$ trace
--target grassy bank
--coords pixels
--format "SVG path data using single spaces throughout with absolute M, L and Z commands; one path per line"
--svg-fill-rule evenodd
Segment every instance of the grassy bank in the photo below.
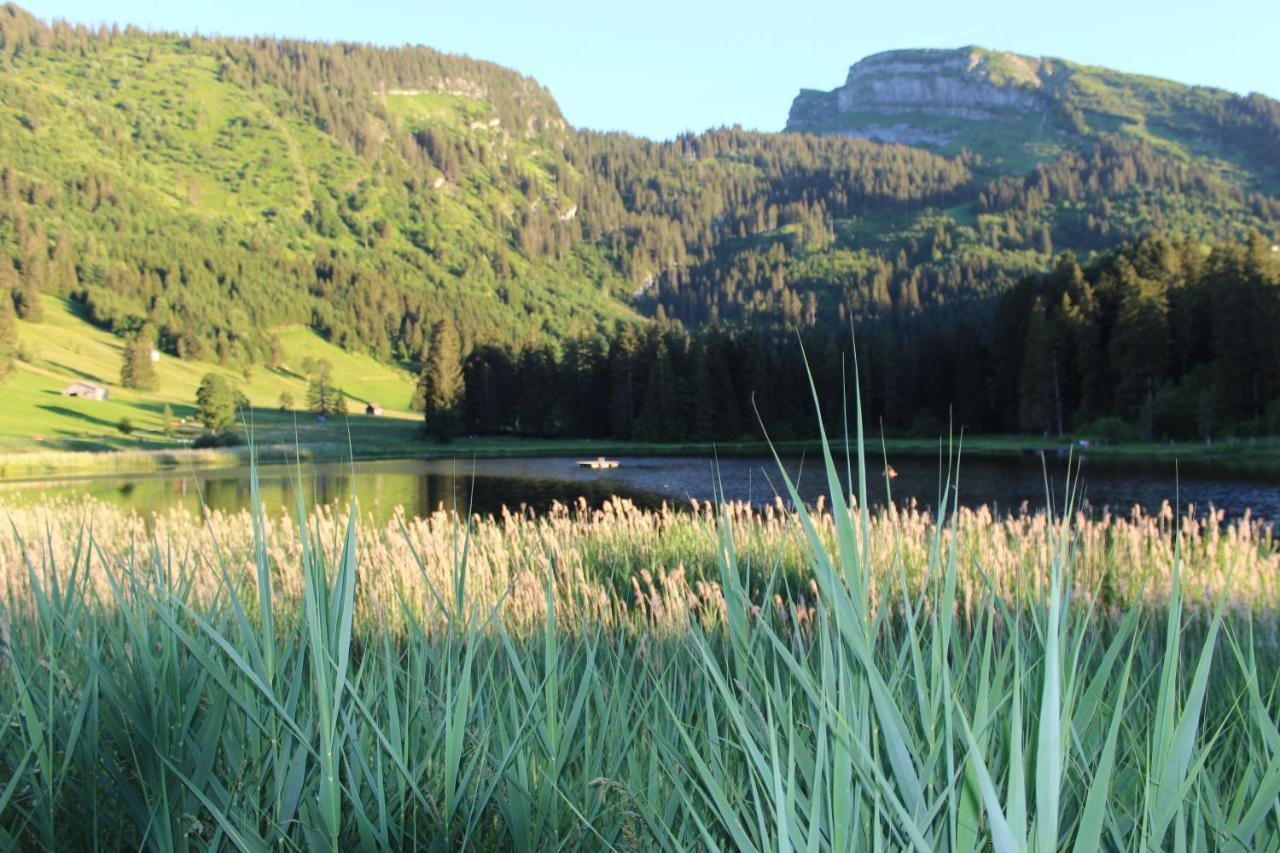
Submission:
M 771 446 L 764 441 L 662 443 L 606 440 L 517 437 L 465 437 L 443 444 L 425 439 L 419 417 L 401 416 L 332 418 L 322 425 L 307 413 L 253 412 L 253 437 L 260 462 L 449 458 L 644 456 L 769 456 Z M 1207 462 L 1225 470 L 1280 472 L 1280 441 L 1269 439 L 1228 440 L 1212 443 L 1082 445 L 1076 440 L 1014 436 L 966 436 L 963 444 L 968 456 L 1072 455 L 1122 462 L 1166 461 Z M 245 466 L 249 459 L 248 446 L 196 449 L 169 442 L 152 442 L 142 437 L 128 447 L 75 450 L 31 449 L 0 454 L 0 479 L 27 479 L 46 476 L 147 473 L 153 471 Z M 908 455 L 938 456 L 940 439 L 888 438 L 883 442 L 890 457 Z M 775 442 L 774 448 L 784 455 L 813 454 L 821 450 L 821 442 L 816 439 Z

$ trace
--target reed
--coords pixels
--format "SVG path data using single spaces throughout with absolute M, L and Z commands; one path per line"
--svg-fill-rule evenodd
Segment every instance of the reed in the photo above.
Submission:
M 872 512 L 840 487 L 838 468 L 870 469 L 857 457 L 838 460 L 824 441 L 829 498 L 818 507 L 717 504 L 646 512 L 618 499 L 601 508 L 559 507 L 545 515 L 399 517 L 383 527 L 362 522 L 359 508 L 299 507 L 291 517 L 263 513 L 133 516 L 86 499 L 10 510 L 12 533 L 0 548 L 0 845 L 44 848 L 439 849 L 1043 850 L 1116 848 L 1275 849 L 1280 845 L 1280 736 L 1276 682 L 1277 544 L 1259 522 L 1162 514 L 1091 518 L 1074 511 L 1069 491 L 1059 512 L 997 516 L 945 502 L 937 516 L 913 507 Z M 954 464 L 940 494 L 955 495 Z

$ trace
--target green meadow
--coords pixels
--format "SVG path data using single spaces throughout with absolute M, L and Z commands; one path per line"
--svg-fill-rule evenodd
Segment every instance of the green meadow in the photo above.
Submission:
M 405 420 L 418 427 L 420 417 L 408 411 L 414 382 L 410 372 L 334 346 L 307 328 L 290 327 L 277 330 L 283 360 L 278 370 L 256 365 L 248 372 L 204 361 L 183 360 L 164 354 L 156 364 L 157 383 L 154 391 L 132 390 L 119 386 L 124 341 L 88 323 L 77 313 L 75 304 L 46 295 L 41 323 L 19 322 L 19 347 L 23 357 L 3 386 L 6 404 L 0 411 L 0 451 L 170 449 L 185 446 L 200 430 L 195 421 L 196 389 L 205 373 L 222 374 L 246 395 L 252 407 L 255 424 L 265 430 L 267 440 L 292 438 L 295 420 L 301 444 L 338 440 L 346 432 L 346 424 L 320 425 L 304 410 L 308 380 L 303 364 L 326 359 L 332 366 L 333 384 L 345 392 L 350 410 L 357 435 L 363 430 L 402 437 L 413 432 Z M 77 380 L 107 387 L 110 397 L 105 402 L 61 396 L 61 391 Z M 175 422 L 172 436 L 164 434 L 164 406 L 169 405 Z M 362 418 L 367 403 L 383 406 L 383 418 Z M 291 396 L 295 411 L 280 412 L 281 395 Z M 133 430 L 128 435 L 119 428 L 126 420 Z

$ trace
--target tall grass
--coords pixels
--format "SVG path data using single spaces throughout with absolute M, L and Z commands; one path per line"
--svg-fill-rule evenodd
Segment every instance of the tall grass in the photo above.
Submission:
M 1262 526 L 1159 518 L 1085 519 L 1073 511 L 1073 490 L 1056 499 L 1061 514 L 1001 518 L 957 507 L 957 464 L 946 465 L 938 516 L 908 509 L 871 512 L 844 492 L 839 468 L 867 471 L 859 434 L 855 460 L 837 460 L 824 440 L 828 505 L 759 511 L 728 504 L 646 513 L 621 502 L 534 517 L 468 518 L 444 514 L 364 530 L 358 511 L 298 510 L 293 522 L 252 513 L 201 519 L 175 512 L 147 522 L 87 501 L 15 510 L 4 557 L 0 700 L 0 844 L 22 847 L 584 849 L 1276 849 L 1280 844 L 1280 739 L 1275 634 L 1277 549 Z

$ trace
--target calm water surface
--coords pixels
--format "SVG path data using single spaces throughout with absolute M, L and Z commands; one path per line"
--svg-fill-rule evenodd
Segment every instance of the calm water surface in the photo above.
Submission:
M 582 469 L 570 458 L 451 460 L 392 460 L 351 464 L 323 463 L 303 465 L 300 476 L 306 504 L 348 502 L 354 492 L 363 511 L 385 520 L 401 505 L 410 515 L 427 513 L 441 506 L 492 513 L 504 506 L 543 512 L 555 502 L 567 503 L 582 498 L 594 506 L 617 494 L 647 507 L 713 498 L 717 463 L 706 457 L 618 457 L 622 467 L 604 472 Z M 1166 500 L 1173 501 L 1178 484 L 1182 504 L 1194 503 L 1201 511 L 1212 505 L 1235 517 L 1249 509 L 1255 517 L 1280 518 L 1280 478 L 1273 472 L 1238 471 L 1216 463 L 1182 464 L 1176 474 L 1173 462 L 1117 463 L 1086 458 L 1082 469 L 1086 496 L 1092 507 L 1126 511 L 1135 504 L 1154 512 Z M 250 504 L 248 468 L 24 482 L 0 483 L 0 506 L 30 503 L 44 496 L 78 497 L 86 494 L 144 514 L 176 507 L 197 510 L 202 502 L 216 510 L 236 511 Z M 1038 455 L 989 458 L 965 457 L 958 486 L 962 505 L 992 504 L 1002 511 L 1045 506 L 1045 473 Z M 775 461 L 765 458 L 730 457 L 718 460 L 719 474 L 727 498 L 764 504 L 785 491 Z M 937 458 L 905 456 L 890 458 L 899 476 L 891 483 L 895 502 L 912 498 L 931 508 L 937 504 L 940 478 Z M 259 472 L 264 503 L 271 512 L 294 507 L 298 470 L 292 466 L 263 466 Z M 827 491 L 818 456 L 784 460 L 806 502 Z M 868 480 L 873 503 L 882 504 L 886 498 L 880 463 L 869 463 Z M 1047 463 L 1054 501 L 1060 501 L 1067 461 L 1051 459 Z

